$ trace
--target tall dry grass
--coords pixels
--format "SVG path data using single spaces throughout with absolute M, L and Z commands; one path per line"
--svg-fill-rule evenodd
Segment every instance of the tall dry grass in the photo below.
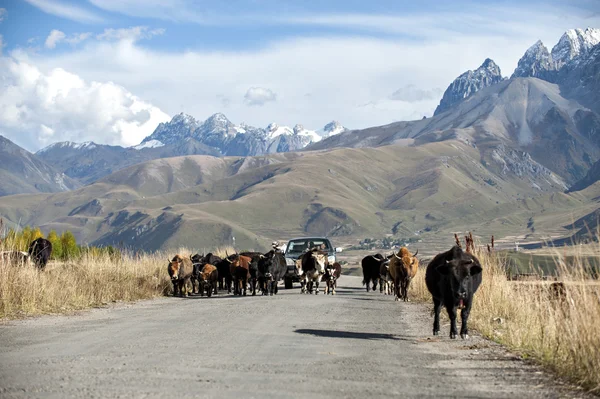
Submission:
M 600 392 L 600 286 L 598 280 L 592 279 L 584 256 L 576 256 L 572 263 L 568 264 L 557 250 L 555 259 L 558 273 L 558 280 L 564 283 L 566 295 L 559 299 L 553 293 L 550 281 L 523 282 L 508 281 L 505 274 L 506 262 L 501 256 L 477 250 L 476 254 L 484 267 L 482 284 L 475 295 L 474 302 L 469 321 L 471 327 L 488 337 L 516 351 L 526 357 L 533 358 L 547 368 L 595 393 Z M 427 290 L 424 279 L 425 272 L 422 268 L 411 287 L 411 297 L 423 301 L 431 301 L 431 296 Z
M 88 252 L 74 260 L 63 262 L 51 261 L 43 272 L 32 265 L 15 265 L 0 259 L 0 318 L 14 318 L 51 313 L 59 313 L 99 306 L 115 301 L 132 301 L 160 296 L 173 293 L 167 270 L 168 262 L 177 253 L 188 257 L 192 252 L 184 247 L 174 251 L 137 255 L 125 253 L 115 257 L 105 253 Z M 219 256 L 224 257 L 226 253 L 231 254 L 236 252 L 232 247 L 222 247 L 212 252 Z

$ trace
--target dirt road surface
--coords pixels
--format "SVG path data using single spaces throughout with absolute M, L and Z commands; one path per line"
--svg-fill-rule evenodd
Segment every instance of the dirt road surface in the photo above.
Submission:
M 341 276 L 337 296 L 301 295 L 299 289 L 281 290 L 278 296 L 240 298 L 226 295 L 210 298 L 164 298 L 85 312 L 74 316 L 50 316 L 0 324 L 0 398 L 113 398 L 205 397 L 210 398 L 343 398 L 419 397 L 546 398 L 583 396 L 558 384 L 549 376 L 475 334 L 467 341 L 448 339 L 448 325 L 442 326 L 442 337 L 431 336 L 432 321 L 428 305 L 394 302 L 393 298 L 375 293 L 366 293 L 357 277 Z

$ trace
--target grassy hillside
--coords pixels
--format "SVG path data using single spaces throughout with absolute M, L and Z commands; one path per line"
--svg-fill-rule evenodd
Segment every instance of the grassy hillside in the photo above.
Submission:
M 502 235 L 526 232 L 528 221 L 533 214 L 536 225 L 556 229 L 555 218 L 546 215 L 577 208 L 582 216 L 593 207 L 584 193 L 562 194 L 547 175 L 517 175 L 509 170 L 498 174 L 495 168 L 481 161 L 480 149 L 461 140 L 450 140 L 411 147 L 395 145 L 381 147 L 280 154 L 257 157 L 228 157 L 190 156 L 155 160 L 123 169 L 89 186 L 67 193 L 11 196 L 0 199 L 0 215 L 15 223 L 41 225 L 45 230 L 70 228 L 82 242 L 101 244 L 123 244 L 148 250 L 184 245 L 194 249 L 234 243 L 243 248 L 261 248 L 271 240 L 309 234 L 333 236 L 340 243 L 367 237 L 381 237 L 392 234 L 398 237 L 419 237 L 434 243 L 440 232 L 473 230 L 477 233 Z

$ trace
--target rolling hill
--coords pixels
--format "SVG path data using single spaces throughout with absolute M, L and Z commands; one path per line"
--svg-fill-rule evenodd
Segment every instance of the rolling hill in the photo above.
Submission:
M 406 239 L 452 231 L 459 227 L 483 223 L 475 215 L 491 215 L 484 220 L 493 220 L 493 213 L 505 206 L 510 209 L 519 201 L 554 192 L 560 179 L 551 172 L 518 174 L 510 168 L 499 174 L 481 163 L 479 149 L 461 140 L 451 139 L 412 147 L 395 144 L 381 147 L 275 154 L 256 157 L 230 157 L 188 156 L 150 161 L 121 170 L 92 184 L 68 193 L 11 196 L 0 199 L 0 214 L 13 222 L 41 225 L 43 230 L 70 228 L 81 241 L 96 244 L 120 244 L 146 250 L 181 246 L 201 249 L 232 243 L 234 236 L 240 248 L 260 248 L 271 240 L 309 234 L 333 236 L 344 242 L 358 238 L 389 235 Z M 520 223 L 525 232 L 526 220 L 523 216 Z

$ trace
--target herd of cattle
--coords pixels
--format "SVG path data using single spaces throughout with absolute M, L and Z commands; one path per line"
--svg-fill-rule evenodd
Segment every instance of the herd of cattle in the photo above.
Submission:
M 279 281 L 288 273 L 285 255 L 275 247 L 267 253 L 253 252 L 237 253 L 221 258 L 211 253 L 204 255 L 197 254 L 189 257 L 176 256 L 169 260 L 168 269 L 175 295 L 187 296 L 190 292 L 210 297 L 224 289 L 235 295 L 245 296 L 249 289 L 254 296 L 259 289 L 264 296 L 277 294 Z M 439 254 L 430 261 L 425 272 L 425 283 L 433 298 L 434 308 L 433 335 L 439 335 L 439 317 L 442 306 L 446 308 L 451 322 L 450 337 L 454 340 L 458 333 L 456 323 L 457 309 L 461 309 L 462 324 L 460 334 L 463 339 L 468 337 L 468 319 L 472 305 L 473 295 L 482 282 L 482 266 L 472 252 L 473 248 L 472 239 L 467 241 L 466 252 L 462 249 L 457 237 L 457 244 L 448 251 Z M 418 251 L 413 255 L 405 246 L 388 256 L 379 254 L 366 256 L 362 259 L 363 283 L 368 291 L 376 289 L 379 283 L 381 293 L 388 294 L 394 293 L 395 299 L 407 301 L 409 285 L 418 272 Z M 302 254 L 295 262 L 295 272 L 301 283 L 301 292 L 319 294 L 319 282 L 325 282 L 324 294 L 335 294 L 338 279 L 341 274 L 341 265 L 336 262 L 330 265 L 326 252 L 314 247 Z M 27 252 L 15 251 L 0 251 L 0 260 L 16 262 L 32 262 L 43 271 L 52 253 L 52 244 L 47 239 L 39 238 L 31 242 Z
M 286 260 L 282 252 L 276 248 L 266 253 L 252 252 L 237 253 L 221 258 L 211 253 L 204 255 L 196 254 L 188 258 L 177 255 L 169 261 L 168 272 L 173 284 L 174 295 L 186 296 L 189 292 L 210 296 L 226 288 L 228 292 L 237 295 L 245 296 L 248 289 L 255 296 L 258 288 L 265 295 L 277 294 L 277 285 L 287 272 Z M 468 244 L 465 252 L 459 244 L 434 257 L 427 266 L 425 273 L 426 285 L 432 296 L 434 305 L 433 335 L 438 335 L 440 330 L 439 317 L 442 306 L 446 308 L 451 322 L 450 337 L 455 340 L 458 333 L 456 324 L 457 310 L 461 308 L 461 324 L 460 336 L 464 339 L 468 338 L 468 319 L 472 305 L 473 295 L 482 281 L 482 268 L 480 262 L 472 253 L 472 246 Z M 416 276 L 419 264 L 418 251 L 412 254 L 405 246 L 386 257 L 380 254 L 366 256 L 362 259 L 363 283 L 368 291 L 376 289 L 379 283 L 381 293 L 388 294 L 394 292 L 395 300 L 408 301 L 408 290 L 412 279 Z M 341 271 L 340 263 L 329 264 L 326 252 L 314 248 L 307 251 L 296 260 L 296 272 L 301 282 L 301 292 L 319 294 L 319 282 L 325 282 L 324 294 L 334 294 Z
M 211 296 L 226 288 L 229 294 L 246 296 L 249 289 L 253 296 L 260 290 L 263 295 L 273 295 L 278 293 L 278 282 L 283 279 L 287 271 L 287 266 L 285 256 L 277 247 L 266 253 L 254 252 L 247 252 L 237 253 L 221 258 L 211 253 L 205 255 L 195 254 L 188 258 L 176 255 L 169 261 L 168 270 L 173 286 L 174 295 L 185 296 L 189 293 Z M 295 264 L 295 271 L 301 282 L 301 292 L 319 294 L 319 282 L 325 282 L 324 294 L 334 294 L 337 286 L 337 280 L 341 274 L 341 267 L 339 263 L 328 264 L 327 253 L 317 248 L 313 248 L 299 257 Z

